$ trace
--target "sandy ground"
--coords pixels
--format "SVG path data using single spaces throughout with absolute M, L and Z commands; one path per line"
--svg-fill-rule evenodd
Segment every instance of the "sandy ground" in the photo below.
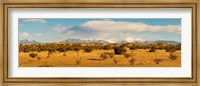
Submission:
M 175 60 L 173 60 L 169 59 L 170 54 L 164 50 L 156 50 L 156 52 L 148 52 L 148 50 L 140 49 L 136 49 L 138 50 L 127 50 L 127 53 L 131 53 L 131 55 L 129 58 L 125 58 L 124 55 L 116 55 L 112 58 L 108 58 L 104 60 L 102 60 L 100 59 L 100 55 L 105 52 L 115 53 L 114 52 L 113 50 L 93 50 L 92 52 L 88 53 L 85 52 L 81 50 L 82 51 L 67 51 L 66 53 L 62 52 L 55 52 L 51 55 L 53 56 L 48 57 L 48 53 L 47 51 L 39 52 L 35 52 L 33 53 L 38 53 L 37 57 L 33 58 L 29 56 L 30 55 L 28 54 L 32 52 L 26 53 L 22 52 L 19 53 L 19 67 L 180 67 L 181 65 L 181 53 L 180 51 L 176 51 L 175 54 L 178 58 Z M 160 59 L 162 60 L 159 64 L 155 64 L 157 63 L 153 61 L 156 59 Z M 130 61 L 132 58 L 135 59 L 134 63 L 132 64 L 131 65 Z M 117 60 L 117 63 L 114 63 L 116 62 Z

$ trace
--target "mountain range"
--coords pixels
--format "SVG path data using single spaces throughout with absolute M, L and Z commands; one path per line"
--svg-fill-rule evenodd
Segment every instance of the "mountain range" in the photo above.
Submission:
M 88 43 L 93 42 L 107 44 L 112 43 L 106 40 L 100 39 L 101 40 L 95 39 L 86 39 L 88 40 L 84 39 L 75 39 L 69 38 L 71 39 L 67 39 L 60 42 L 74 42 L 75 43 L 80 42 L 84 42 Z M 174 41 L 160 40 L 156 40 L 158 41 L 136 41 L 130 42 L 133 43 L 144 44 L 159 43 L 165 43 L 173 45 L 178 45 L 182 43 Z M 42 43 L 34 40 L 28 39 L 23 39 L 25 40 L 21 40 L 20 39 L 19 44 L 35 44 Z M 119 43 L 122 44 L 126 43 L 131 43 L 129 42 L 125 40 L 117 40 L 119 41 L 115 41 L 115 43 Z
M 19 40 L 19 44 L 37 44 L 41 42 L 39 42 L 34 40 L 28 39 L 22 39 L 24 40 Z

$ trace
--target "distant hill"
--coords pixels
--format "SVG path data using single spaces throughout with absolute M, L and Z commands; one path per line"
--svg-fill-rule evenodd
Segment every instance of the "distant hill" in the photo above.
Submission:
M 160 40 L 156 40 L 158 41 L 146 41 L 142 42 L 142 44 L 146 44 L 157 43 L 164 43 L 174 45 L 180 45 L 181 43 L 180 42 L 172 41 Z
M 62 42 L 87 42 L 85 43 L 93 42 L 106 44 L 109 43 L 108 41 L 104 40 L 100 40 L 92 39 L 88 40 L 78 39 L 67 39 Z
M 41 42 L 39 42 L 34 40 L 28 39 L 22 39 L 24 40 L 19 40 L 19 44 L 37 44 Z
M 101 38 L 101 40 L 93 39 L 87 40 L 79 39 L 75 39 L 69 38 L 71 39 L 67 39 L 62 42 L 87 42 L 85 43 L 93 42 L 106 44 L 110 43 L 110 42 L 106 40 L 102 40 Z M 158 43 L 164 43 L 174 45 L 179 45 L 182 43 L 174 41 L 160 40 L 156 40 L 158 41 L 136 41 L 130 43 L 145 44 Z M 119 40 L 114 43 L 117 43 L 124 44 L 125 43 L 129 43 L 131 42 L 127 42 L 126 40 Z
M 140 41 L 128 42 L 125 40 L 117 40 L 119 41 L 115 41 L 115 43 L 123 44 L 127 43 L 131 43 L 144 44 L 160 43 L 164 43 L 174 45 L 181 45 L 181 43 L 180 42 L 172 41 L 163 40 L 151 41 Z M 100 39 L 101 40 L 93 39 L 87 39 L 89 40 L 83 39 L 75 39 L 69 38 L 71 39 L 67 39 L 61 42 L 66 42 L 81 43 L 81 42 L 88 43 L 92 42 L 106 44 L 112 43 L 106 40 Z M 34 40 L 28 39 L 22 39 L 24 40 L 20 40 L 19 43 L 20 44 L 37 44 L 41 42 L 39 42 Z

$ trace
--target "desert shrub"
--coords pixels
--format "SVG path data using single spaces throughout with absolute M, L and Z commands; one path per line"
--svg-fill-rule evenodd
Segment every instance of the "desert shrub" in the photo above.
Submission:
M 153 47 L 148 51 L 151 52 L 156 52 L 154 47 Z
M 86 52 L 92 52 L 94 50 L 92 48 L 88 47 L 83 50 Z
M 115 54 L 119 54 L 117 55 L 122 54 L 126 52 L 126 49 L 123 47 L 115 47 L 114 50 Z
M 75 51 L 79 51 L 82 50 L 78 47 L 75 47 L 74 49 Z
M 180 49 L 182 47 L 180 46 L 178 47 L 176 46 L 169 45 L 165 47 L 166 52 L 174 52 Z
M 81 61 L 81 59 L 77 59 L 76 62 L 77 65 L 80 65 Z
M 129 58 L 131 55 L 132 54 L 126 53 L 123 54 L 125 58 Z
M 134 46 L 132 46 L 131 45 L 130 50 L 136 50 L 138 48 Z
M 105 53 L 103 53 L 100 55 L 100 59 L 103 60 L 107 59 L 108 57 L 109 56 Z
M 163 59 L 159 59 L 155 58 L 154 61 L 157 65 L 158 64 L 163 61 L 161 60 Z
M 42 58 L 41 57 L 37 57 L 37 59 L 39 62 Z
M 129 60 L 129 62 L 132 66 L 136 60 L 137 59 L 133 59 L 133 58 Z
M 51 49 L 50 47 L 49 52 L 55 52 L 56 50 L 52 48 Z
M 37 53 L 30 53 L 29 56 L 33 58 L 35 58 L 37 55 Z
M 113 53 L 106 53 L 108 54 L 110 58 L 112 58 L 116 55 Z
M 48 52 L 48 54 L 47 58 L 51 56 L 53 53 L 54 52 Z
M 108 45 L 102 47 L 104 48 L 102 49 L 107 50 L 112 49 L 112 47 Z
M 170 52 L 170 54 L 169 58 L 172 60 L 176 60 L 177 58 L 177 57 L 174 52 Z
M 59 50 L 57 51 L 62 52 L 66 52 L 66 49 L 63 47 L 61 47 L 57 49 Z
M 65 54 L 64 52 L 63 56 L 67 56 L 66 52 Z
M 71 50 L 74 50 L 74 47 L 71 46 L 67 46 L 66 49 L 67 51 Z
M 118 60 L 117 59 L 113 59 L 114 64 L 117 64 L 118 62 Z
M 39 47 L 37 50 L 37 52 L 41 52 L 42 51 Z

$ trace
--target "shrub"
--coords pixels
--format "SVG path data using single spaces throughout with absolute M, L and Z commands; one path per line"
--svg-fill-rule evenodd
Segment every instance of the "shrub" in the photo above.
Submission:
M 67 56 L 66 52 L 65 54 L 64 52 L 63 56 Z
M 118 60 L 117 59 L 113 59 L 114 64 L 117 64 L 118 62 Z
M 57 51 L 62 52 L 66 52 L 66 49 L 63 47 L 61 47 L 57 49 L 59 50 Z
M 117 55 L 122 54 L 126 52 L 126 49 L 123 47 L 115 47 L 114 50 L 115 54 L 119 54 Z
M 75 47 L 74 49 L 75 51 L 79 51 L 82 50 L 78 47 Z
M 131 50 L 135 50 L 138 49 L 134 46 L 131 46 L 130 49 Z
M 157 65 L 158 64 L 163 61 L 161 60 L 163 59 L 159 59 L 155 58 L 154 61 Z
M 126 53 L 123 54 L 125 58 L 129 58 L 131 55 L 132 54 Z
M 152 47 L 149 51 L 150 52 L 157 52 L 154 50 L 156 49 Z
M 37 58 L 39 62 L 42 58 L 41 57 L 37 57 Z
M 170 52 L 170 54 L 169 58 L 172 60 L 176 60 L 177 58 L 177 57 L 174 52 Z
M 109 56 L 105 53 L 104 53 L 100 55 L 100 59 L 103 60 L 107 59 L 108 57 Z
M 133 59 L 133 58 L 129 60 L 129 62 L 132 66 L 136 60 L 137 59 Z
M 76 62 L 77 65 L 80 65 L 81 61 L 81 59 L 77 59 Z
M 93 51 L 93 49 L 88 47 L 84 49 L 85 52 L 89 52 Z
M 32 56 L 30 57 L 35 58 L 37 55 L 37 53 L 30 53 L 29 56 Z
M 106 50 L 112 49 L 112 47 L 111 47 L 107 45 L 108 46 L 103 46 L 103 49 Z
M 109 57 L 112 58 L 116 55 L 113 53 L 108 53 Z
M 48 52 L 48 54 L 47 58 L 51 56 L 53 53 L 54 52 Z

